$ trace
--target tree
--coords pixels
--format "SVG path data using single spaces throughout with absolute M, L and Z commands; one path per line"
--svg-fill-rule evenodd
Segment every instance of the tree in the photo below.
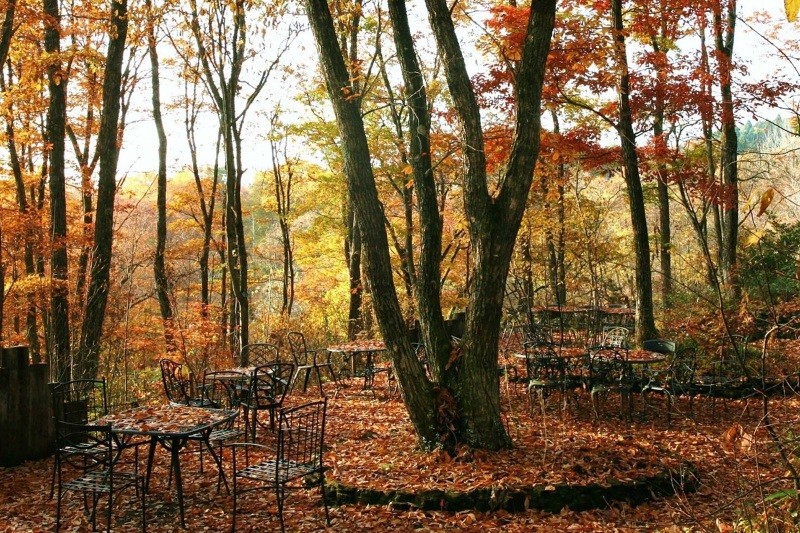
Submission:
M 265 62 L 266 66 L 256 76 L 250 94 L 243 98 L 240 94 L 243 82 L 241 78 L 246 60 L 253 55 L 248 47 L 251 30 L 246 17 L 254 4 L 249 0 L 237 0 L 232 3 L 216 2 L 199 10 L 196 0 L 190 1 L 189 25 L 197 46 L 203 82 L 212 99 L 219 122 L 223 143 L 226 177 L 225 202 L 225 224 L 227 244 L 227 259 L 232 291 L 236 305 L 236 313 L 231 317 L 239 329 L 231 346 L 235 353 L 249 341 L 250 304 L 248 282 L 248 253 L 245 238 L 241 194 L 242 176 L 244 172 L 241 159 L 242 129 L 247 112 L 263 88 L 281 56 L 288 48 L 291 37 L 278 46 L 277 58 Z M 279 10 L 267 16 L 276 18 L 280 15 Z
M 614 49 L 618 72 L 617 85 L 619 104 L 619 115 L 616 127 L 621 143 L 623 166 L 622 172 L 627 187 L 636 261 L 636 336 L 638 345 L 646 339 L 657 337 L 653 312 L 652 286 L 648 228 L 644 206 L 643 190 L 639 170 L 639 166 L 630 100 L 630 76 L 628 67 L 622 6 L 622 0 L 611 0 Z
M 165 262 L 165 252 L 167 233 L 166 199 L 167 195 L 167 139 L 163 123 L 161 108 L 160 85 L 160 68 L 156 43 L 155 30 L 156 22 L 151 0 L 146 0 L 147 18 L 147 39 L 151 70 L 153 117 L 155 123 L 158 139 L 157 211 L 156 247 L 153 265 L 157 296 L 162 319 L 164 323 L 165 338 L 168 352 L 173 351 L 172 330 L 173 309 L 170 301 L 169 286 Z
M 98 138 L 99 164 L 99 175 L 94 239 L 95 247 L 87 296 L 86 314 L 82 325 L 80 347 L 77 359 L 77 376 L 91 378 L 96 376 L 99 363 L 100 342 L 109 289 L 109 277 L 112 255 L 114 202 L 117 185 L 116 174 L 117 170 L 119 125 L 121 101 L 122 69 L 128 25 L 127 0 L 115 1 L 111 4 L 111 32 L 109 38 L 106 66 L 103 81 L 103 110 Z
M 53 348 L 51 363 L 54 363 L 56 380 L 61 382 L 70 378 L 70 341 L 69 318 L 67 236 L 65 159 L 66 91 L 67 79 L 63 71 L 60 55 L 61 16 L 58 0 L 43 0 L 43 9 L 46 16 L 44 32 L 44 49 L 52 58 L 47 68 L 48 88 L 50 99 L 47 115 L 47 131 L 46 135 L 49 151 L 49 171 L 52 297 L 51 295 Z
M 438 301 L 441 230 L 436 229 L 440 212 L 432 209 L 427 194 L 434 189 L 431 174 L 427 171 L 430 152 L 424 150 L 430 116 L 419 84 L 415 84 L 414 51 L 403 1 L 390 2 L 396 45 L 406 83 L 406 99 L 418 127 L 409 127 L 409 144 L 417 150 L 411 158 L 415 191 L 419 204 L 422 233 L 417 295 L 426 299 L 419 302 L 422 337 L 433 377 L 430 381 L 411 347 L 392 277 L 388 246 L 357 93 L 353 93 L 327 1 L 306 0 L 306 8 L 341 136 L 345 177 L 366 253 L 367 274 L 374 296 L 373 306 L 412 422 L 423 445 L 466 443 L 474 446 L 494 449 L 511 445 L 500 418 L 497 352 L 504 287 L 515 239 L 524 211 L 539 147 L 541 87 L 555 16 L 555 0 L 533 1 L 517 78 L 516 128 L 507 166 L 494 194 L 489 191 L 480 114 L 448 6 L 443 0 L 426 1 L 430 24 L 445 65 L 446 79 L 463 132 L 465 206 L 472 245 L 472 290 L 468 304 L 465 333 L 458 351 L 452 353 Z

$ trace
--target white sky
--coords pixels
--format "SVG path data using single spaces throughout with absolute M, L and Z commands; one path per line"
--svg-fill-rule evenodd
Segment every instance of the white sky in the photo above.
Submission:
M 138 88 L 139 110 L 132 109 L 119 162 L 119 174 L 156 171 L 157 167 L 157 152 L 155 128 L 150 115 L 149 82 Z M 766 58 L 772 52 L 762 39 L 756 36 L 743 24 L 738 24 L 734 51 L 735 58 L 748 63 L 752 75 L 756 77 L 767 75 L 777 68 L 776 60 Z M 267 132 L 268 119 L 255 108 L 248 115 L 248 123 L 258 126 L 245 136 L 244 165 L 246 169 L 245 180 L 251 178 L 255 171 L 270 169 L 268 148 L 263 137 Z M 169 138 L 168 161 L 171 172 L 189 166 L 188 148 L 183 131 L 183 111 L 166 113 L 165 120 Z M 200 124 L 198 135 L 201 164 L 212 165 L 216 138 L 216 120 L 209 114 Z M 784 20 L 783 0 L 739 0 L 739 12 L 741 17 L 747 17 L 755 11 L 767 10 L 775 19 Z M 261 97 L 263 111 L 282 99 L 285 106 L 291 95 L 284 85 L 266 87 Z M 313 57 L 315 51 L 308 37 L 298 41 L 290 56 L 306 60 L 306 71 L 313 67 L 308 67 L 308 58 Z M 165 108 L 172 98 L 180 96 L 182 88 L 169 80 L 162 80 L 162 104 Z M 166 75 L 169 71 L 162 67 L 162 72 Z M 167 93 L 171 89 L 174 94 Z

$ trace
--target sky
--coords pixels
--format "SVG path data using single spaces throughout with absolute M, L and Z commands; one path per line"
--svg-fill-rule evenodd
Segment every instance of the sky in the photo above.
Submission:
M 131 113 L 131 121 L 126 128 L 124 144 L 120 154 L 118 171 L 120 175 L 127 173 L 155 172 L 158 165 L 155 127 L 150 116 L 150 104 L 149 83 L 139 87 L 138 99 Z M 774 51 L 762 39 L 755 35 L 743 24 L 739 24 L 734 47 L 735 58 L 748 63 L 752 76 L 765 76 L 777 68 L 774 59 L 767 57 Z M 182 111 L 167 112 L 165 119 L 169 141 L 168 154 L 168 163 L 171 173 L 187 167 L 190 161 L 184 132 Z M 247 133 L 243 156 L 246 182 L 251 181 L 254 173 L 271 168 L 268 147 L 263 137 L 266 132 L 265 126 L 254 129 L 259 133 Z M 291 105 L 287 100 L 291 94 L 279 83 L 266 88 L 261 98 L 264 105 L 248 114 L 248 123 L 262 125 L 269 122 L 263 112 L 280 100 L 284 106 Z M 216 122 L 212 116 L 208 116 L 199 124 L 200 164 L 213 165 L 214 145 L 216 138 Z M 741 17 L 746 18 L 754 12 L 764 10 L 770 13 L 775 19 L 785 20 L 783 0 L 739 0 L 739 12 Z M 316 67 L 308 61 L 316 53 L 307 34 L 297 41 L 291 55 L 296 59 L 302 59 L 301 68 L 307 72 Z M 165 79 L 162 83 L 162 101 L 165 106 L 172 99 L 181 95 L 183 89 L 175 80 Z M 800 27 L 800 23 L 795 22 L 794 27 Z

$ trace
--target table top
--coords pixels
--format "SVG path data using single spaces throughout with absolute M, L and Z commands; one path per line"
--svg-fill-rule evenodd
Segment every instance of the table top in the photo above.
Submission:
M 627 355 L 626 362 L 633 364 L 650 364 L 663 362 L 667 359 L 666 355 L 660 353 L 638 349 L 627 351 Z
M 202 408 L 182 405 L 160 405 L 152 407 L 141 407 L 107 415 L 99 420 L 97 424 L 111 424 L 113 432 L 131 435 L 145 435 L 164 438 L 179 438 L 195 434 L 233 420 L 238 415 L 238 411 Z
M 386 350 L 385 342 L 378 340 L 356 340 L 341 344 L 329 346 L 326 350 L 333 352 L 348 352 L 352 353 L 363 352 L 369 352 L 382 351 Z
M 556 355 L 563 358 L 579 358 L 585 356 L 587 352 L 586 348 L 580 347 L 563 347 L 558 345 L 551 347 Z M 526 353 L 513 353 L 514 357 L 521 359 L 526 359 Z

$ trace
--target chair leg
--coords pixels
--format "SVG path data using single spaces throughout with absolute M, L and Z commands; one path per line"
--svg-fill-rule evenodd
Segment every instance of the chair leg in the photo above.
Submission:
M 330 526 L 330 521 L 328 505 L 325 487 L 325 478 L 323 472 L 320 476 L 320 486 L 325 513 L 326 526 Z
M 278 510 L 279 517 L 281 529 L 281 533 L 285 533 L 285 527 L 283 514 L 285 493 L 284 494 L 284 489 L 282 486 L 278 486 L 276 490 L 276 495 Z

